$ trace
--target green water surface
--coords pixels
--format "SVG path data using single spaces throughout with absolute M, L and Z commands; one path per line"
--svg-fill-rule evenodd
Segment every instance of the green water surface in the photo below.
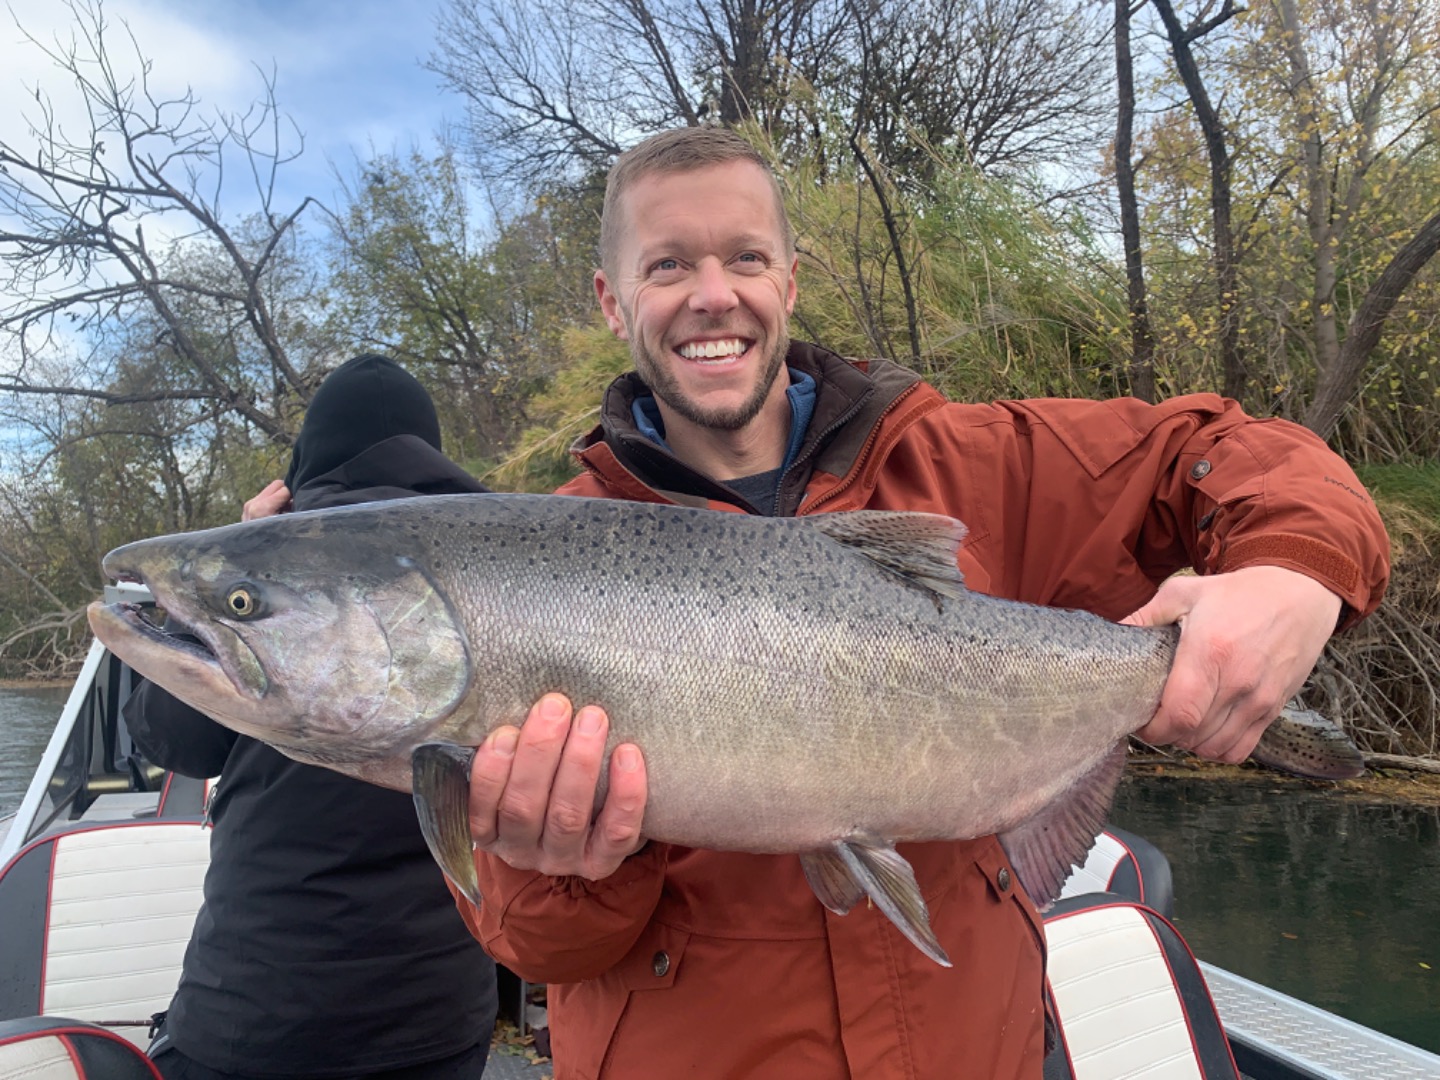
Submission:
M 1255 771 L 1242 781 L 1145 775 L 1132 769 L 1119 794 L 1112 821 L 1154 842 L 1170 859 L 1175 879 L 1176 924 L 1201 959 L 1431 1051 L 1440 1053 L 1440 809 L 1362 801 L 1332 788 Z

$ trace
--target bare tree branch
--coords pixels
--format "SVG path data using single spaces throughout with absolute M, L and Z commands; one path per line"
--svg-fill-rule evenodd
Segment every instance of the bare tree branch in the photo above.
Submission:
M 268 293 L 279 251 L 292 243 L 298 222 L 313 200 L 278 215 L 272 211 L 277 171 L 301 151 L 287 149 L 272 76 L 264 76 L 261 98 L 244 114 L 202 119 L 194 95 L 158 100 L 147 85 L 150 65 L 131 36 L 140 74 L 129 80 L 120 77 L 109 49 L 114 37 L 99 0 L 70 0 L 73 37 L 48 44 L 26 36 L 69 79 L 89 118 L 89 130 L 75 140 L 61 130 L 46 96 L 36 91 L 39 116 L 27 147 L 0 141 L 0 332 L 9 339 L 10 365 L 0 368 L 0 387 L 20 393 L 61 393 L 67 389 L 26 373 L 37 360 L 81 339 L 93 342 L 139 317 L 157 319 L 171 348 L 202 386 L 145 396 L 83 381 L 67 390 L 79 397 L 116 404 L 168 400 L 221 401 L 250 425 L 284 442 L 291 420 L 270 402 L 278 386 L 293 401 L 307 402 L 312 380 L 302 373 L 314 365 L 295 361 Z M 218 206 L 227 157 L 244 160 L 262 211 L 242 232 L 222 219 Z M 210 303 L 205 319 L 245 331 L 264 359 L 263 370 L 218 353 L 195 325 L 195 301 Z M 222 255 L 223 270 L 207 282 L 176 271 L 178 257 L 203 242 Z

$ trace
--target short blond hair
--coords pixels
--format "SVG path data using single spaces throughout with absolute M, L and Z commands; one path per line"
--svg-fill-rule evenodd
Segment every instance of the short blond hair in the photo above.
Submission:
M 624 224 L 620 201 L 623 195 L 639 178 L 649 174 L 684 172 L 734 161 L 748 161 L 758 166 L 764 173 L 773 191 L 777 217 L 780 223 L 785 255 L 794 256 L 795 239 L 778 181 L 769 163 L 752 144 L 733 131 L 718 127 L 683 127 L 665 131 L 646 139 L 621 155 L 609 171 L 602 211 L 600 245 L 601 265 L 608 274 L 613 274 L 615 258 Z

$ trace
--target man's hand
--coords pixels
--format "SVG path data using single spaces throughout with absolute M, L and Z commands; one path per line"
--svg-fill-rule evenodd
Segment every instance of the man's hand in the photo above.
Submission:
M 274 515 L 287 511 L 291 506 L 291 493 L 282 480 L 277 479 L 272 481 L 256 495 L 244 504 L 242 512 L 242 521 L 249 521 Z
M 610 760 L 606 801 L 597 816 L 592 811 L 604 756 L 609 720 L 600 708 L 588 705 L 572 717 L 572 704 L 560 694 L 548 694 L 535 704 L 521 729 L 508 726 L 493 731 L 477 752 L 472 766 L 469 810 L 471 834 L 477 849 L 490 852 L 517 869 L 533 869 L 553 876 L 576 875 L 595 881 L 611 875 L 643 842 L 640 831 L 647 795 L 646 769 L 638 748 L 628 743 L 617 746 Z
M 1214 760 L 1236 763 L 1245 760 L 1265 729 L 1308 676 L 1338 621 L 1341 599 L 1319 582 L 1295 571 L 1273 566 L 1255 566 L 1213 576 L 1169 578 L 1151 601 L 1121 622 L 1142 626 L 1180 623 L 1181 635 L 1176 657 L 1156 714 L 1136 736 L 1154 745 L 1173 744 Z

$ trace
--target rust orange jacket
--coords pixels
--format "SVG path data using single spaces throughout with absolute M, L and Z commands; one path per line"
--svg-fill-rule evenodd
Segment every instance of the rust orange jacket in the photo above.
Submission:
M 530 981 L 547 982 L 557 1080 L 666 1077 L 898 1080 L 905 1078 L 1039 1079 L 1043 1052 L 1043 932 L 993 836 L 972 841 L 900 845 L 923 890 L 936 934 L 956 966 L 943 970 L 910 945 L 878 910 L 863 906 L 840 918 L 822 907 L 805 881 L 798 857 L 718 852 L 651 843 L 603 881 L 546 877 L 477 853 L 482 907 L 458 900 L 465 920 L 495 958 Z M 794 344 L 787 360 L 819 383 L 809 435 L 781 481 L 777 511 L 802 514 L 869 508 L 933 511 L 960 518 L 969 529 L 959 560 L 969 587 L 995 595 L 1122 617 L 1144 604 L 1167 576 L 1186 565 L 1210 574 L 1254 564 L 1282 565 L 1312 576 L 1343 597 L 1345 625 L 1378 605 L 1388 574 L 1388 543 L 1373 504 L 1350 469 L 1308 431 L 1283 421 L 1249 419 L 1234 402 L 1205 394 L 1164 402 L 1047 400 L 953 405 L 911 373 L 888 363 L 853 365 L 812 346 Z M 602 425 L 576 448 L 586 472 L 562 493 L 749 509 L 732 491 L 692 471 L 634 429 L 630 403 L 644 388 L 630 375 L 608 391 Z

